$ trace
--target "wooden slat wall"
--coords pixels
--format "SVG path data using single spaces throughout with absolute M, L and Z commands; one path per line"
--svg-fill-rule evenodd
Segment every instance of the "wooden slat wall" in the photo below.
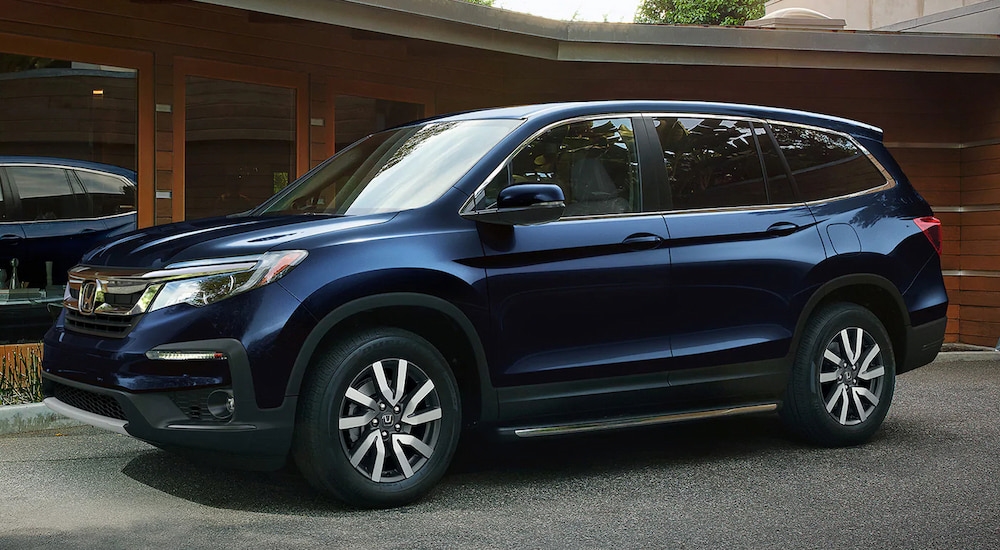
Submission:
M 152 52 L 155 59 L 155 103 L 170 107 L 176 99 L 174 59 L 181 56 L 308 74 L 308 117 L 317 122 L 308 129 L 308 165 L 313 166 L 330 154 L 336 141 L 333 98 L 339 94 L 424 103 L 428 114 L 501 105 L 550 101 L 623 98 L 692 99 L 755 103 L 816 111 L 857 119 L 882 127 L 891 149 L 916 188 L 937 208 L 946 210 L 968 205 L 1000 204 L 1000 143 L 963 148 L 963 144 L 1000 138 L 1000 106 L 996 100 L 997 78 L 972 75 L 871 71 L 554 62 L 279 18 L 257 16 L 240 10 L 194 3 L 154 3 L 119 0 L 5 0 L 0 31 L 87 44 Z M 948 339 L 994 345 L 1000 328 L 995 296 L 1000 278 L 947 276 L 950 299 Z M 945 270 L 1000 270 L 999 230 L 991 213 L 939 212 L 945 226 L 943 264 Z M 176 191 L 178 178 L 171 112 L 159 112 L 155 119 L 155 183 L 158 191 Z M 172 220 L 171 199 L 156 200 L 156 224 Z
M 961 217 L 960 268 L 964 272 L 959 282 L 959 291 L 951 296 L 960 309 L 960 337 L 963 342 L 991 347 L 997 345 L 1000 338 L 1000 94 L 1000 79 L 986 75 L 968 80 L 964 97 L 963 140 L 967 146 L 961 150 L 961 176 L 960 193 L 963 210 Z

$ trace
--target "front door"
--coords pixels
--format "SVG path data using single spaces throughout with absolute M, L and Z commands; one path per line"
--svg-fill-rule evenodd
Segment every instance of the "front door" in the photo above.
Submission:
M 568 208 L 560 220 L 539 226 L 481 226 L 480 233 L 483 238 L 494 340 L 488 344 L 493 380 L 497 387 L 610 377 L 658 371 L 671 353 L 666 323 L 665 297 L 669 265 L 666 228 L 660 213 L 643 213 L 644 201 L 632 119 L 603 118 L 559 125 L 527 144 L 485 190 L 482 200 L 488 202 L 503 186 L 521 183 L 555 183 L 563 188 Z

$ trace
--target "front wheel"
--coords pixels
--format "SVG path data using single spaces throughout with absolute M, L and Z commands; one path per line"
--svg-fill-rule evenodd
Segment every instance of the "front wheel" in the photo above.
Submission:
M 315 487 L 350 505 L 371 508 L 397 506 L 413 501 L 429 491 L 445 473 L 457 445 L 461 423 L 459 396 L 454 376 L 439 352 L 425 340 L 407 331 L 386 328 L 363 331 L 337 343 L 313 366 L 304 384 L 296 423 L 293 452 L 296 463 L 308 481 Z
M 842 303 L 825 307 L 814 314 L 807 324 L 800 343 L 790 377 L 781 416 L 787 427 L 810 442 L 825 446 L 844 446 L 860 444 L 868 440 L 880 426 L 888 411 L 894 391 L 895 362 L 892 346 L 885 328 L 872 312 L 856 304 Z

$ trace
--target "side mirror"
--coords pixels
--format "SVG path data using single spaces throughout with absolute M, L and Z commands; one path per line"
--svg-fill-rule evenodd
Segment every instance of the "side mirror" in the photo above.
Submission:
M 505 188 L 500 191 L 495 207 L 461 214 L 465 218 L 480 222 L 501 225 L 533 225 L 546 223 L 560 219 L 565 209 L 565 199 L 563 191 L 559 186 L 550 184 L 517 184 Z

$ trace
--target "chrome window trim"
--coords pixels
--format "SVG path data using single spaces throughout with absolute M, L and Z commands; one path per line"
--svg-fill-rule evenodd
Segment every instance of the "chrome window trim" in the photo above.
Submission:
M 109 176 L 120 179 L 131 185 L 135 186 L 136 184 L 124 176 L 121 175 L 92 168 L 67 165 L 63 164 L 49 164 L 33 162 L 9 162 L 0 164 L 0 168 L 17 167 L 31 167 L 54 168 L 69 170 L 90 172 Z
M 693 112 L 673 112 L 665 111 L 642 113 L 632 112 L 614 113 L 604 113 L 597 115 L 587 115 L 565 119 L 548 125 L 533 134 L 523 142 L 497 166 L 462 206 L 458 214 L 471 213 L 477 197 L 510 161 L 531 142 L 543 134 L 561 125 L 590 120 L 610 118 L 656 118 L 660 117 L 720 119 L 762 124 L 795 127 L 836 135 L 848 139 L 876 168 L 886 180 L 885 184 L 849 194 L 814 200 L 789 203 L 718 207 L 691 209 L 680 209 L 563 217 L 551 223 L 573 220 L 618 218 L 652 214 L 665 215 L 672 215 L 684 213 L 722 213 L 749 210 L 780 210 L 804 205 L 812 206 L 883 191 L 894 187 L 898 184 L 888 171 L 855 137 L 848 133 L 813 125 L 741 115 L 712 114 Z M 860 127 L 881 132 L 878 127 L 862 123 L 857 123 Z M 640 169 L 640 193 L 642 188 L 641 173 Z
M 794 203 L 772 204 L 766 204 L 743 206 L 710 207 L 706 208 L 690 209 L 678 209 L 659 211 L 657 213 L 664 216 L 683 214 L 703 214 L 726 213 L 748 211 L 750 210 L 755 211 L 780 210 L 801 207 L 807 203 L 799 202 Z
M 98 217 L 78 218 L 69 218 L 49 220 L 37 220 L 15 221 L 0 221 L 0 225 L 5 224 L 29 224 L 44 223 L 67 222 L 80 222 L 87 221 L 104 220 L 118 217 L 131 216 L 135 216 L 137 212 L 126 212 L 124 213 Z
M 545 126 L 531 135 L 526 139 L 496 167 L 492 170 L 489 176 L 474 191 L 459 210 L 459 215 L 468 214 L 475 212 L 474 208 L 476 197 L 483 193 L 485 188 L 511 161 L 517 155 L 530 143 L 543 134 L 559 126 L 581 122 L 612 118 L 625 118 L 634 119 L 643 117 L 644 115 L 637 113 L 622 112 L 624 113 L 605 113 L 593 115 L 583 115 L 560 120 Z M 556 223 L 565 220 L 571 220 L 585 218 L 598 218 L 617 217 L 627 214 L 637 214 L 635 213 L 622 213 L 618 214 L 586 215 L 563 217 L 549 223 Z M 639 191 L 642 192 L 641 170 L 639 170 Z M 647 214 L 650 212 L 638 212 L 642 214 Z M 633 121 L 633 136 L 635 130 Z M 527 120 L 525 117 L 520 120 Z
M 75 171 L 83 171 L 107 176 L 115 178 L 134 188 L 137 190 L 137 184 L 126 177 L 121 175 L 92 168 L 78 167 L 61 164 L 46 164 L 31 162 L 9 162 L 0 164 L 0 169 L 7 168 L 32 167 L 51 168 Z M 90 221 L 108 219 L 123 216 L 136 215 L 138 211 L 133 211 L 108 216 L 56 219 L 51 220 L 0 221 L 0 225 L 5 224 L 27 224 L 61 222 Z M 91 195 L 84 186 L 82 195 Z M 24 200 L 20 198 L 18 193 L 19 200 Z

